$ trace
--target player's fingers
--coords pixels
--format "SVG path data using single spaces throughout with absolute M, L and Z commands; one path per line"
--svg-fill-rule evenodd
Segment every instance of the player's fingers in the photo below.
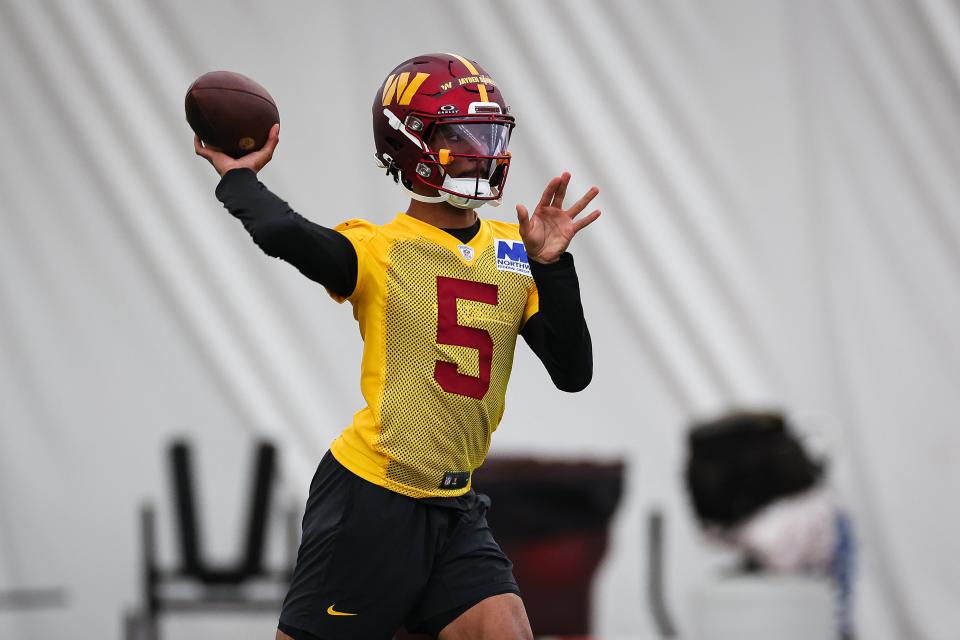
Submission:
M 567 212 L 571 218 L 575 218 L 579 213 L 583 211 L 588 204 L 599 194 L 599 189 L 596 187 L 591 187 Z
M 279 141 L 279 124 L 274 124 L 269 132 L 267 141 L 262 148 L 252 153 L 255 165 L 258 170 L 268 163 L 272 158 Z
M 279 134 L 280 126 L 278 122 L 271 127 L 268 137 L 267 141 L 264 148 L 269 150 L 271 157 L 273 152 L 277 146 L 279 141 Z
M 575 233 L 581 230 L 592 223 L 601 216 L 601 211 L 599 210 L 595 210 L 588 215 L 575 222 L 574 225 Z
M 196 154 L 209 160 L 210 156 L 209 151 L 204 147 L 199 135 L 194 135 L 194 146 Z
M 536 208 L 537 209 L 548 206 L 552 199 L 560 183 L 560 177 L 555 177 L 549 181 Z
M 196 153 L 210 161 L 212 163 L 216 161 L 218 156 L 226 156 L 221 149 L 203 142 L 199 137 L 195 135 L 194 145 Z
M 524 233 L 528 227 L 529 223 L 529 216 L 528 211 L 525 206 L 521 204 L 517 204 L 516 208 L 517 212 L 517 216 L 521 232 Z
M 562 209 L 564 199 L 571 176 L 568 172 L 564 172 L 560 177 L 560 182 L 552 198 L 551 206 Z

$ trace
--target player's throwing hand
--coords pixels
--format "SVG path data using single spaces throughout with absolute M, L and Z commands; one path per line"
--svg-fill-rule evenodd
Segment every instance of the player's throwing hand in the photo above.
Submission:
M 261 149 L 254 151 L 239 158 L 233 158 L 215 147 L 211 146 L 204 146 L 199 136 L 195 134 L 194 143 L 196 154 L 206 159 L 216 170 L 220 176 L 235 168 L 247 168 L 252 170 L 256 173 L 266 165 L 272 158 L 279 140 L 279 124 L 274 124 L 270 130 L 267 141 Z
M 523 204 L 517 204 L 519 228 L 529 259 L 542 263 L 551 263 L 557 261 L 567 248 L 574 235 L 597 219 L 602 214 L 598 208 L 579 220 L 574 220 L 599 193 L 599 188 L 592 187 L 569 209 L 563 210 L 563 202 L 570 179 L 570 173 L 564 172 L 561 176 L 553 178 L 548 184 L 531 217 Z

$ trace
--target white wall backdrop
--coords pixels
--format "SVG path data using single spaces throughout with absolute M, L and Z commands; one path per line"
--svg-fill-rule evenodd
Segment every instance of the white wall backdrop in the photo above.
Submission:
M 0 0 L 0 589 L 63 586 L 68 605 L 53 610 L 0 614 L 0 636 L 24 638 L 119 638 L 121 611 L 138 600 L 137 506 L 147 497 L 160 501 L 164 557 L 173 558 L 163 449 L 171 435 L 189 433 L 197 445 L 207 551 L 226 560 L 236 551 L 252 440 L 266 434 L 284 447 L 284 500 L 299 504 L 316 461 L 357 408 L 360 340 L 350 313 L 288 266 L 263 256 L 213 196 L 217 176 L 194 152 L 181 101 L 191 80 L 212 68 L 240 71 L 264 83 L 279 103 L 283 130 L 278 154 L 260 177 L 304 215 L 329 226 L 352 216 L 383 223 L 406 206 L 400 191 L 374 168 L 369 106 L 386 73 L 399 61 L 426 51 L 456 51 L 480 61 L 498 81 L 519 117 L 505 206 L 484 215 L 512 221 L 514 202 L 534 203 L 549 177 L 569 169 L 576 191 L 597 183 L 604 216 L 573 244 L 595 347 L 595 381 L 583 394 L 561 395 L 523 344 L 493 453 L 530 452 L 553 456 L 623 457 L 629 464 L 628 489 L 614 528 L 612 549 L 595 585 L 597 632 L 605 638 L 644 638 L 654 633 L 644 590 L 643 517 L 659 505 L 668 517 L 668 596 L 682 630 L 690 615 L 690 593 L 723 559 L 697 537 L 681 487 L 684 430 L 689 421 L 734 406 L 778 406 L 828 444 L 837 492 L 855 514 L 862 551 L 856 616 L 865 639 L 950 640 L 960 625 L 960 429 L 960 212 L 960 7 L 950 0 L 669 0 L 435 0 L 406 3 L 98 0 Z M 269 638 L 276 621 L 268 616 L 227 628 L 215 620 L 176 622 L 174 636 Z

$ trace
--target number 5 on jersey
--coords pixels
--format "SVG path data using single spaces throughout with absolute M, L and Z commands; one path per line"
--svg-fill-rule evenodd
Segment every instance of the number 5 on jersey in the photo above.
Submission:
M 460 373 L 456 364 L 438 359 L 435 363 L 435 379 L 442 389 L 449 392 L 481 400 L 489 388 L 493 351 L 493 340 L 488 332 L 479 328 L 464 326 L 458 323 L 457 299 L 468 300 L 493 305 L 498 303 L 498 290 L 497 285 L 437 276 L 438 321 L 437 326 L 437 343 L 475 349 L 478 353 L 479 376 Z

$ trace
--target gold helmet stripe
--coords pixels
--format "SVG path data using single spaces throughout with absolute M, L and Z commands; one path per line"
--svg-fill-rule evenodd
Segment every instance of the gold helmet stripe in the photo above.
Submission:
M 453 53 L 447 53 L 450 55 L 458 59 L 467 69 L 470 74 L 478 76 L 480 75 L 473 63 L 460 55 Z M 480 96 L 480 101 L 484 102 L 488 102 L 488 94 L 485 85 L 481 81 L 477 86 Z

